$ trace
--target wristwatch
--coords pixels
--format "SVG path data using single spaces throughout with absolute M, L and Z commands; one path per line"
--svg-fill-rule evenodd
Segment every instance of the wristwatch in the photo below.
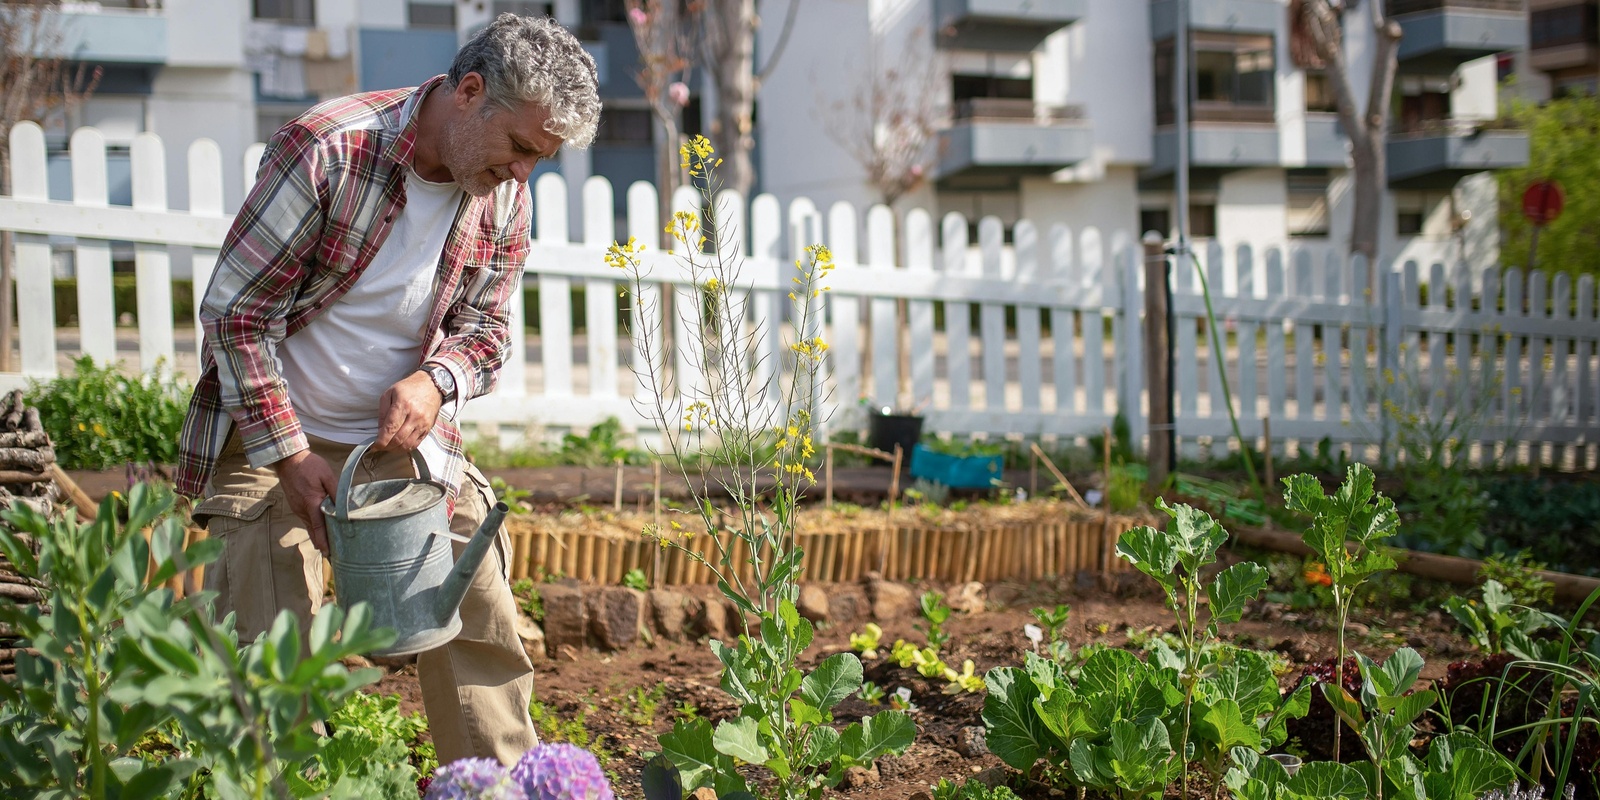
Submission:
M 436 387 L 439 391 L 444 402 L 450 402 L 454 400 L 457 394 L 457 389 L 454 378 L 448 369 L 441 365 L 433 364 L 424 364 L 420 369 L 427 373 Z

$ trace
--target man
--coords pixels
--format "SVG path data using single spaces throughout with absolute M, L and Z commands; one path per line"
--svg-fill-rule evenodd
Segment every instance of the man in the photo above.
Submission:
M 321 603 L 326 532 L 319 505 L 336 491 L 336 474 L 355 445 L 377 439 L 357 482 L 413 473 L 410 451 L 420 450 L 434 475 L 452 489 L 452 531 L 473 533 L 495 500 L 482 475 L 464 461 L 460 430 L 452 421 L 465 401 L 491 391 L 510 344 L 508 300 L 520 287 L 532 222 L 526 183 L 536 164 L 564 146 L 586 147 L 593 138 L 600 110 L 595 64 L 572 35 L 551 20 L 502 15 L 459 50 L 449 72 L 413 89 L 358 94 L 319 105 L 284 127 L 269 142 L 254 186 L 229 233 L 201 307 L 207 351 L 182 434 L 178 490 L 201 499 L 194 518 L 225 543 L 224 557 L 206 571 L 206 589 L 218 592 L 217 613 L 235 612 L 240 637 L 248 641 L 267 629 L 281 608 L 295 611 L 305 631 Z M 461 607 L 463 630 L 454 642 L 417 657 L 424 702 L 441 763 L 472 755 L 512 762 L 537 740 L 527 713 L 533 671 L 514 629 L 518 613 L 507 582 L 509 545 L 503 529 Z

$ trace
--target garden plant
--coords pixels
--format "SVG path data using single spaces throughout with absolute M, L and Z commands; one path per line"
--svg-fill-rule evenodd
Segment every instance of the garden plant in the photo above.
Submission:
M 814 627 L 795 610 L 803 556 L 795 537 L 797 499 L 815 480 L 806 462 L 815 455 L 826 341 L 818 334 L 832 256 L 825 246 L 807 246 L 787 298 L 793 303 L 793 329 L 782 357 L 761 352 L 765 329 L 747 322 L 751 293 L 741 282 L 738 233 L 731 228 L 729 210 L 719 206 L 718 160 L 707 141 L 698 136 L 680 150 L 702 211 L 677 211 L 665 229 L 676 241 L 674 260 L 700 291 L 675 308 L 689 337 L 675 342 L 681 373 L 662 346 L 660 289 L 646 279 L 650 257 L 636 240 L 611 246 L 606 263 L 626 273 L 641 374 L 650 395 L 639 410 L 664 431 L 662 452 L 696 492 L 692 520 L 645 531 L 663 547 L 674 547 L 712 571 L 721 593 L 755 624 L 753 632 L 740 623 L 737 641 L 710 643 L 722 669 L 721 688 L 739 704 L 739 714 L 713 726 L 708 720 L 680 721 L 659 743 L 679 773 L 684 791 L 709 786 L 724 797 L 750 791 L 750 777 L 736 767 L 739 762 L 765 767 L 763 796 L 783 799 L 819 797 L 852 766 L 869 766 L 881 755 L 903 752 L 915 737 L 915 726 L 902 711 L 884 711 L 838 730 L 832 725 L 834 706 L 862 688 L 863 668 L 855 653 L 832 654 L 807 673 L 795 665 L 814 639 Z M 725 524 L 700 483 L 685 471 L 693 452 L 715 469 L 732 504 L 730 529 L 740 546 L 727 548 L 717 534 Z M 717 546 L 709 557 L 685 546 L 688 536 L 711 535 Z

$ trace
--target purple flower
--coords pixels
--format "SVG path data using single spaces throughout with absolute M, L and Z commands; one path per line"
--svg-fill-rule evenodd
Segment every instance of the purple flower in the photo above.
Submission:
M 437 768 L 425 796 L 426 800 L 526 800 L 526 796 L 504 768 L 496 760 L 484 758 L 460 759 Z
M 510 771 L 511 780 L 519 787 L 529 800 L 615 800 L 614 795 L 594 755 L 569 743 L 539 745 L 529 750 Z

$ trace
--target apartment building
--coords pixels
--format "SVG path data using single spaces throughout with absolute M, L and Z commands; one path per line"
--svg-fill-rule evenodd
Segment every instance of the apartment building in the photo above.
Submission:
M 65 200 L 73 197 L 68 138 L 80 125 L 95 126 L 106 137 L 111 204 L 131 203 L 129 147 L 137 134 L 154 131 L 167 143 L 169 195 L 175 208 L 187 206 L 185 150 L 198 138 L 212 139 L 222 149 L 227 209 L 233 211 L 242 203 L 246 150 L 315 102 L 355 91 L 411 86 L 445 71 L 460 43 L 501 12 L 555 16 L 574 30 L 597 61 L 606 111 L 597 140 L 589 151 L 571 151 L 540 170 L 561 170 L 579 186 L 586 176 L 600 173 L 620 186 L 654 177 L 651 118 L 634 78 L 638 56 L 622 0 L 258 0 L 103 0 L 63 3 L 51 24 L 57 53 L 100 75 L 93 92 L 77 109 L 47 121 L 52 197 Z
M 897 204 L 998 217 L 1008 226 L 1021 218 L 1122 231 L 1170 230 L 1174 224 L 1177 153 L 1174 44 L 1179 25 L 1189 28 L 1191 234 L 1224 242 L 1347 243 L 1352 202 L 1348 152 L 1325 75 L 1292 62 L 1286 0 L 1188 0 L 1184 20 L 1174 0 L 804 0 L 794 38 L 809 44 L 780 65 L 764 88 L 760 119 L 762 186 L 781 197 L 809 196 L 823 207 L 836 199 L 865 204 L 879 199 L 856 159 L 830 130 L 841 118 L 827 113 L 890 69 L 938 75 L 928 101 L 942 105 L 926 183 Z M 1511 68 L 1503 54 L 1529 52 L 1530 17 L 1521 0 L 1385 0 L 1403 31 L 1391 134 L 1381 250 L 1398 257 L 1494 259 L 1496 191 L 1487 170 L 1523 165 L 1528 155 L 1526 134 L 1497 127 L 1500 81 Z M 1346 51 L 1364 104 L 1374 39 L 1362 13 L 1346 24 Z M 1561 56 L 1532 50 L 1534 62 L 1565 65 L 1583 58 L 1594 81 L 1594 2 L 1568 2 L 1591 27 L 1579 42 Z M 1542 10 L 1534 14 L 1533 36 L 1541 32 Z M 1567 31 L 1565 17 L 1548 25 Z

